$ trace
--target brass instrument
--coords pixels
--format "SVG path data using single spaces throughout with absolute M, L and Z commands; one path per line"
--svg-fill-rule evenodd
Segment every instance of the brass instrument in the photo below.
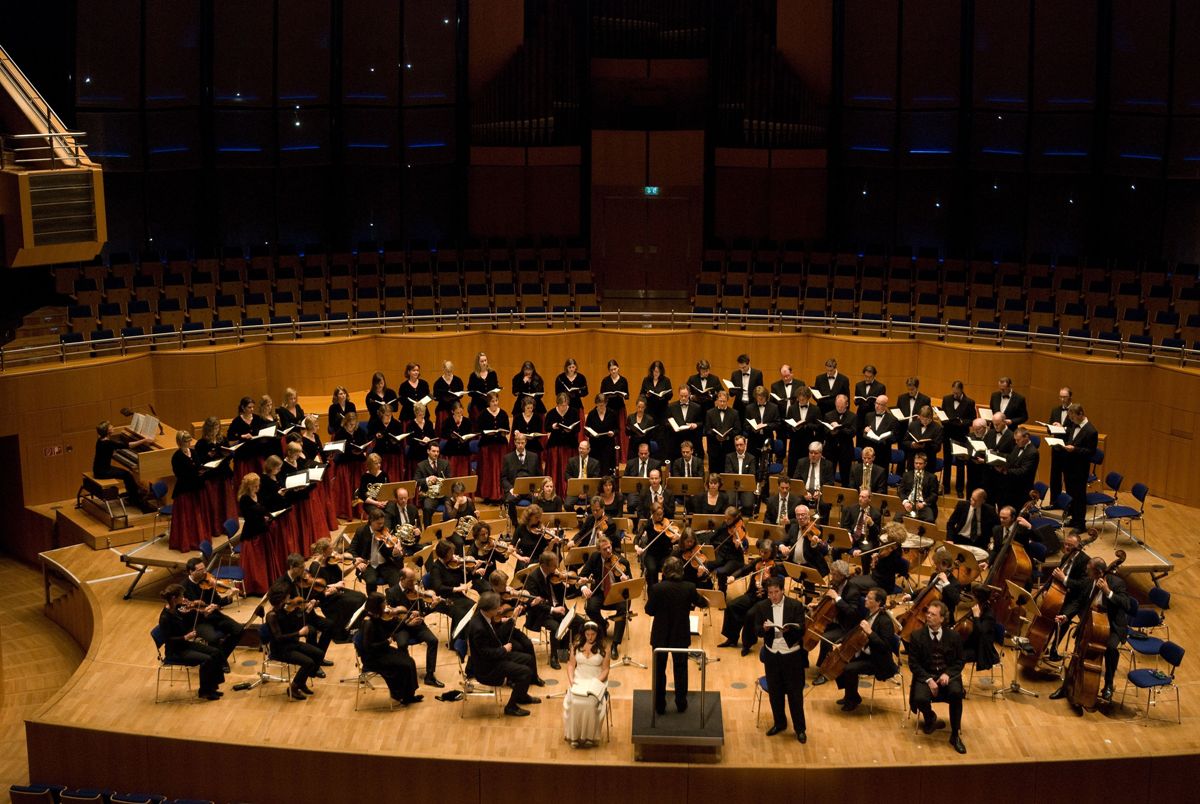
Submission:
M 397 533 L 397 537 L 407 553 L 413 548 L 415 548 L 419 540 L 419 532 L 415 526 L 411 524 L 405 524 L 400 527 Z
M 464 541 L 468 538 L 477 521 L 476 517 L 468 515 L 458 519 L 454 534 Z
M 367 483 L 365 494 L 365 499 L 372 500 L 378 500 L 379 493 L 385 484 L 381 483 Z
M 442 496 L 441 489 L 443 478 L 435 477 L 432 481 L 428 482 L 426 489 L 425 496 L 432 498 L 439 498 Z

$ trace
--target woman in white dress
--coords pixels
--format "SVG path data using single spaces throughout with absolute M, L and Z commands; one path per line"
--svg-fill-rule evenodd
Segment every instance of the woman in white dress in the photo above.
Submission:
M 567 671 L 569 690 L 564 699 L 564 737 L 573 748 L 598 744 L 608 705 L 607 682 L 610 666 L 610 658 L 598 625 L 589 620 L 584 625 L 568 662 Z

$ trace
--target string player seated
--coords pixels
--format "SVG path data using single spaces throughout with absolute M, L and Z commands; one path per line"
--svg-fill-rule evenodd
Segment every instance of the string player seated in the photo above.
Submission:
M 436 676 L 438 641 L 436 636 L 429 628 L 424 617 L 437 610 L 441 600 L 433 591 L 420 589 L 418 574 L 412 567 L 406 567 L 402 570 L 398 583 L 387 590 L 387 605 L 395 607 L 404 607 L 410 612 L 403 622 L 395 629 L 394 639 L 398 648 L 406 653 L 409 646 L 421 643 L 425 645 L 425 671 L 423 684 L 440 689 L 445 686 Z
M 629 562 L 621 555 L 614 553 L 614 543 L 608 536 L 600 535 L 597 541 L 598 550 L 591 554 L 579 573 L 584 580 L 580 588 L 581 594 L 585 600 L 585 611 L 589 620 L 600 623 L 603 629 L 603 635 L 607 636 L 607 622 L 602 612 L 613 611 L 612 658 L 619 658 L 619 646 L 625 633 L 630 607 L 628 599 L 612 604 L 605 603 L 612 585 L 631 578 Z
M 741 655 L 746 657 L 757 640 L 755 625 L 749 617 L 751 609 L 766 597 L 765 579 L 772 577 L 786 577 L 786 571 L 778 555 L 774 542 L 768 538 L 760 538 L 756 544 L 759 556 L 752 562 L 745 565 L 732 575 L 733 579 L 749 575 L 750 581 L 745 593 L 727 603 L 721 633 L 725 640 L 717 647 L 737 647 L 741 638 Z
M 845 667 L 836 680 L 837 686 L 844 694 L 837 702 L 847 713 L 858 707 L 862 701 L 858 688 L 859 675 L 869 673 L 882 682 L 893 677 L 899 670 L 893 658 L 893 645 L 899 646 L 895 638 L 895 625 L 886 607 L 887 593 L 881 587 L 872 587 L 865 596 L 866 616 L 858 625 L 868 638 L 867 643 Z

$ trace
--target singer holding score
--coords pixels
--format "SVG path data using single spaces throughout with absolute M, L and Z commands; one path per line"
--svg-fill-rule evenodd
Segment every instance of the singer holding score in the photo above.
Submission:
M 784 578 L 772 575 L 764 581 L 768 598 L 757 603 L 751 613 L 755 632 L 764 638 L 765 645 L 760 655 L 763 662 L 768 696 L 774 722 L 767 732 L 767 736 L 773 736 L 787 729 L 785 701 L 790 712 L 797 739 L 802 744 L 807 742 L 805 714 L 803 707 L 803 694 L 808 656 L 802 645 L 805 628 L 805 608 L 801 602 L 793 598 L 784 598 Z

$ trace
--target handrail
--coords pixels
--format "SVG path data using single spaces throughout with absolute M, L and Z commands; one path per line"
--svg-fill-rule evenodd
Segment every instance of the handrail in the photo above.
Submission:
M 81 166 L 92 167 L 96 166 L 84 153 L 82 147 L 73 141 L 73 137 L 81 136 L 83 132 L 71 132 L 60 117 L 3 47 L 0 47 L 0 78 L 13 94 L 28 106 L 26 116 L 31 125 L 43 124 L 45 130 L 28 135 L 10 135 L 9 139 L 43 136 L 53 138 L 54 142 L 47 145 L 58 160 L 73 167 Z
M 390 334 L 508 328 L 514 329 L 595 327 L 632 330 L 696 328 L 742 330 L 765 327 L 766 331 L 789 334 L 811 332 L 856 337 L 919 338 L 1087 353 L 1140 361 L 1170 361 L 1182 367 L 1200 364 L 1200 350 L 1132 342 L 1125 339 L 1108 339 L 1030 332 L 991 322 L 967 324 L 925 323 L 891 319 L 806 314 L 750 314 L 726 311 L 699 313 L 692 311 L 631 312 L 619 309 L 603 311 L 570 311 L 523 313 L 471 313 L 459 311 L 424 315 L 388 314 L 341 319 L 291 320 L 287 322 L 210 327 L 34 346 L 0 348 L 0 372 L 43 363 L 123 355 L 146 349 L 158 351 L 244 343 L 248 340 L 370 334 Z

